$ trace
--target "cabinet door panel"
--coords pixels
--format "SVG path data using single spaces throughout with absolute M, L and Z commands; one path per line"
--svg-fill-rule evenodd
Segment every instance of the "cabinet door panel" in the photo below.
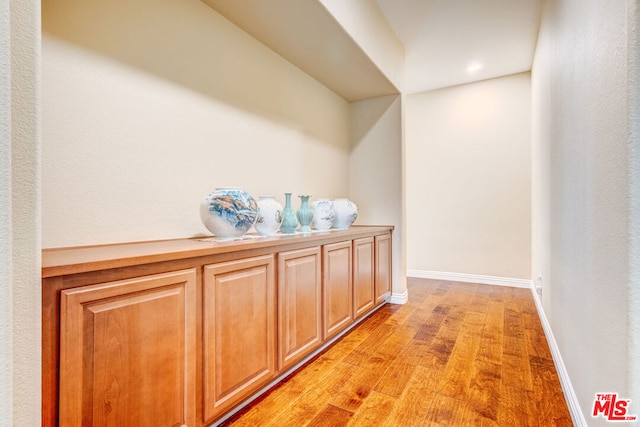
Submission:
M 278 284 L 280 355 L 279 364 L 281 370 L 287 369 L 322 344 L 321 313 L 321 259 L 319 247 L 280 253 L 278 257 Z
M 374 246 L 373 237 L 357 239 L 353 241 L 353 280 L 354 310 L 356 319 L 373 308 L 375 299 L 374 296 Z
M 270 255 L 205 266 L 204 270 L 203 341 L 203 380 L 205 421 L 224 412 L 271 380 L 275 374 L 275 282 L 274 257 Z
M 101 426 L 106 425 L 130 426 L 151 425 L 167 426 L 195 425 L 195 342 L 196 274 L 193 269 L 61 291 L 60 398 L 60 425 L 87 425 Z
M 336 334 L 345 328 L 353 322 L 353 314 L 352 263 L 352 248 L 351 241 L 336 243 L 323 246 L 323 276 L 324 298 L 324 336 L 325 340 Z
M 391 234 L 385 234 L 383 235 L 375 236 L 375 280 L 376 304 L 384 302 L 391 293 Z

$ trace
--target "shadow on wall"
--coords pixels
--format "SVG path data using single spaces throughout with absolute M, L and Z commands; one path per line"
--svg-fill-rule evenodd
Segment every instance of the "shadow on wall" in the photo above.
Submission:
M 363 141 L 372 129 L 388 111 L 394 103 L 399 97 L 399 95 L 388 95 L 365 101 L 361 101 L 360 104 L 366 103 L 367 109 L 358 108 L 358 103 L 353 103 L 353 107 L 362 113 L 354 115 L 351 127 L 351 143 L 353 148 Z
M 401 120 L 401 101 L 399 95 L 391 95 L 351 103 L 351 143 L 349 175 L 350 192 L 358 197 L 358 205 L 361 210 L 359 221 L 371 224 L 393 224 L 399 229 L 402 224 L 402 153 Z M 376 170 L 374 177 L 369 173 Z
M 99 0 L 42 0 L 42 17 L 43 33 L 160 77 L 187 88 L 307 134 L 319 141 L 344 149 L 347 142 L 344 135 L 338 135 L 325 123 L 348 111 L 348 103 L 312 78 L 232 24 L 225 18 L 198 0 L 112 0 L 107 2 Z M 326 104 L 343 106 L 337 109 L 326 108 Z

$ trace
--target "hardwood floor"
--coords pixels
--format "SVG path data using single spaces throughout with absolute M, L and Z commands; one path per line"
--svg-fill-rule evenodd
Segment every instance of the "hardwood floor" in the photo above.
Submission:
M 496 286 L 417 279 L 409 279 L 409 302 L 404 305 L 385 305 L 337 343 L 293 375 L 286 379 L 259 401 L 224 424 L 230 426 L 475 426 L 571 426 L 572 422 L 530 290 Z

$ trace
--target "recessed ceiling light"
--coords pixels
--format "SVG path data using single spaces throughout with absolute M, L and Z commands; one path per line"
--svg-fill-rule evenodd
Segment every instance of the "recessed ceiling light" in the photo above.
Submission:
M 474 63 L 470 63 L 467 68 L 467 72 L 470 74 L 474 74 L 478 72 L 481 68 L 482 70 L 482 64 L 477 62 L 472 62 Z

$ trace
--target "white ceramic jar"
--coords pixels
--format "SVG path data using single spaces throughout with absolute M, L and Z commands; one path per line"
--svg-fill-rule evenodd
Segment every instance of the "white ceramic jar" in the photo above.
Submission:
M 338 198 L 333 201 L 333 206 L 335 217 L 334 216 L 333 228 L 338 229 L 346 229 L 350 227 L 356 219 L 358 214 L 357 205 L 353 202 L 346 198 Z
M 201 220 L 207 229 L 218 237 L 223 238 L 232 238 L 241 236 L 247 232 L 254 224 L 257 214 L 257 205 L 255 200 L 245 191 L 238 187 L 220 187 L 206 196 L 201 204 L 200 209 Z
M 282 220 L 283 207 L 275 198 L 274 196 L 260 195 L 257 203 L 258 209 L 255 227 L 257 233 L 263 236 L 272 236 L 276 234 L 280 227 Z
M 335 216 L 334 212 L 333 203 L 331 200 L 324 198 L 320 198 L 311 203 L 311 208 L 313 212 L 313 219 L 311 225 L 313 229 L 320 230 L 329 230 L 333 225 L 334 218 Z

